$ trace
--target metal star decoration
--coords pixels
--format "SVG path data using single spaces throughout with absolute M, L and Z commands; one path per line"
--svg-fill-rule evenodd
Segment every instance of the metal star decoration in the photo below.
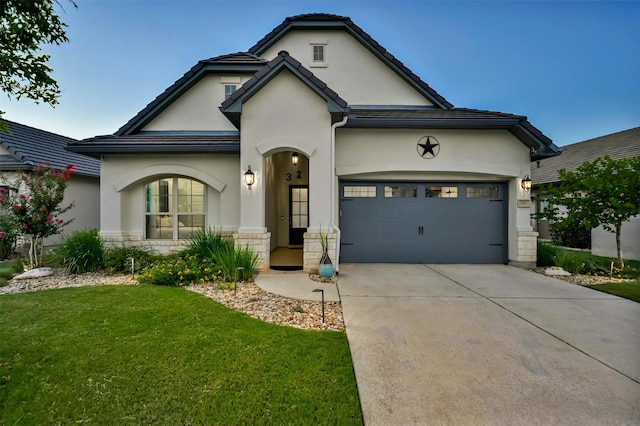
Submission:
M 417 147 L 419 155 L 424 158 L 433 158 L 438 155 L 439 151 L 440 145 L 436 138 L 431 136 L 427 136 L 422 138 L 418 142 Z M 419 151 L 422 150 L 422 152 Z

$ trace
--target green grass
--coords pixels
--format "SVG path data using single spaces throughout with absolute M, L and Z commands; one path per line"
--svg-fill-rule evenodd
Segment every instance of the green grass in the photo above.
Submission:
M 81 423 L 127 425 L 154 424 L 230 425 L 261 424 L 363 424 L 350 354 L 345 333 L 309 331 L 267 324 L 227 308 L 201 295 L 177 288 L 139 285 L 73 288 L 0 296 L 0 424 L 77 424 Z
M 631 300 L 635 301 L 640 303 L 640 281 L 633 281 L 631 282 L 612 283 L 593 285 L 587 286 L 587 287 L 610 294 L 622 297 Z

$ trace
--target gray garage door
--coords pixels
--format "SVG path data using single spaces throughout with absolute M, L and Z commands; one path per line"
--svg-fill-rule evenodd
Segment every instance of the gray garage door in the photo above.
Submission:
M 505 183 L 459 182 L 444 183 L 412 182 L 340 182 L 340 194 L 341 262 L 472 263 L 506 263 L 507 251 L 505 235 L 506 225 L 506 187 Z

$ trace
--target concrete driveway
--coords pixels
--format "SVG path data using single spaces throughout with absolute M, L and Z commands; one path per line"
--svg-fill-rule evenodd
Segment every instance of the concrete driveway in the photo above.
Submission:
M 453 265 L 341 264 L 339 287 L 347 332 L 366 425 L 532 425 L 575 425 L 640 424 L 640 304 L 516 268 L 502 265 Z

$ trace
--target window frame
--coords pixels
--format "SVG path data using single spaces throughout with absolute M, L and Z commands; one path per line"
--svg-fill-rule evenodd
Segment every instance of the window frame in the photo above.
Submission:
M 179 241 L 188 239 L 188 237 L 180 238 L 180 229 L 179 220 L 181 216 L 202 217 L 202 229 L 206 228 L 207 224 L 207 184 L 191 177 L 181 176 L 164 176 L 145 183 L 143 189 L 144 206 L 143 211 L 144 218 L 143 222 L 144 230 L 144 239 L 151 241 Z M 180 196 L 179 189 L 179 183 L 181 179 L 191 182 L 196 182 L 202 186 L 202 212 L 196 212 L 191 211 L 185 212 L 180 211 L 179 206 L 179 200 Z M 149 211 L 151 202 L 149 196 L 147 188 L 151 185 L 157 182 L 167 181 L 171 179 L 171 185 L 166 185 L 171 187 L 171 191 L 168 191 L 170 197 L 167 211 Z M 149 236 L 148 217 L 171 217 L 171 238 L 153 238 Z M 161 202 L 159 199 L 158 206 L 160 207 Z M 189 196 L 193 197 L 191 190 Z M 160 190 L 164 185 L 159 185 Z M 159 190 L 158 196 L 162 195 Z

